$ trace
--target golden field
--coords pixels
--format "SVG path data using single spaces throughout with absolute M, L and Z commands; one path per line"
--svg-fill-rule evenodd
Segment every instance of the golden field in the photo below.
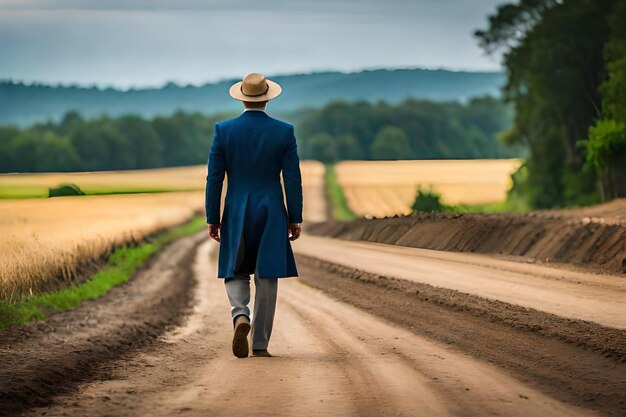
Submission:
M 504 201 L 511 184 L 510 175 L 520 167 L 521 160 L 513 159 L 500 160 L 436 160 L 402 161 L 346 161 L 336 164 L 335 169 L 339 183 L 342 187 L 350 209 L 357 215 L 368 217 L 381 217 L 409 213 L 416 194 L 417 187 L 421 185 L 426 191 L 431 185 L 433 190 L 441 194 L 443 202 L 447 204 L 488 204 Z
M 45 286 L 49 282 L 62 276 L 67 281 L 74 280 L 77 266 L 108 253 L 112 246 L 128 243 L 185 221 L 202 209 L 204 201 L 203 192 L 197 192 L 68 197 L 44 199 L 0 200 L 0 297 L 4 298 Z

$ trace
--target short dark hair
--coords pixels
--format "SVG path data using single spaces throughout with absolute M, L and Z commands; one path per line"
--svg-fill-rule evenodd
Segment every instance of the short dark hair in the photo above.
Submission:
M 266 106 L 268 102 L 268 100 L 264 101 L 256 102 L 243 101 L 245 107 L 252 108 L 262 108 Z

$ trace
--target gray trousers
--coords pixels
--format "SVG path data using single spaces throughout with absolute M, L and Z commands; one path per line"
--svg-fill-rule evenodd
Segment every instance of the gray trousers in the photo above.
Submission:
M 255 273 L 254 277 L 255 289 L 254 311 L 251 322 L 252 344 L 252 349 L 267 349 L 272 330 L 275 312 L 278 278 L 259 278 Z M 248 306 L 250 299 L 250 275 L 242 273 L 235 273 L 235 277 L 225 278 L 225 284 L 226 290 L 231 307 L 231 315 L 234 323 L 235 318 L 240 315 L 244 315 L 250 319 L 250 310 Z

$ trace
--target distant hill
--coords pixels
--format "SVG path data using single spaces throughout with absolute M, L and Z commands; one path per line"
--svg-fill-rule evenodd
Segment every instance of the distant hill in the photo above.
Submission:
M 58 121 L 68 110 L 76 110 L 89 118 L 101 114 L 118 115 L 132 113 L 147 117 L 170 114 L 176 110 L 195 111 L 210 113 L 237 110 L 240 105 L 228 96 L 228 87 L 237 80 L 226 80 L 201 86 L 179 86 L 171 83 L 159 89 L 137 89 L 125 91 L 108 88 L 37 85 L 29 85 L 7 81 L 0 82 L 0 124 L 17 124 L 22 126 L 49 119 Z M 484 95 L 499 95 L 499 89 L 505 79 L 504 74 L 497 72 L 456 72 L 443 70 L 398 69 L 394 70 L 370 70 L 353 73 L 327 72 L 269 77 L 282 84 L 284 91 L 280 98 L 271 104 L 271 109 L 280 112 L 292 111 L 304 107 L 320 107 L 335 99 L 398 102 L 408 97 L 438 101 L 464 101 L 472 97 Z

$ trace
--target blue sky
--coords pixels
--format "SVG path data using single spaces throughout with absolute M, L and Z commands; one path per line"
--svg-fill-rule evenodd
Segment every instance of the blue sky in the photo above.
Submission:
M 188 0 L 0 0 L 0 78 L 51 83 L 128 87 L 159 86 L 169 81 L 185 84 L 196 84 L 241 76 L 247 72 L 256 71 L 268 74 L 284 74 L 328 70 L 353 71 L 365 68 L 423 67 L 462 70 L 492 70 L 500 68 L 499 57 L 487 57 L 478 47 L 472 36 L 473 30 L 486 27 L 487 17 L 502 0 L 270 0 L 264 1 L 234 0 L 212 1 Z

